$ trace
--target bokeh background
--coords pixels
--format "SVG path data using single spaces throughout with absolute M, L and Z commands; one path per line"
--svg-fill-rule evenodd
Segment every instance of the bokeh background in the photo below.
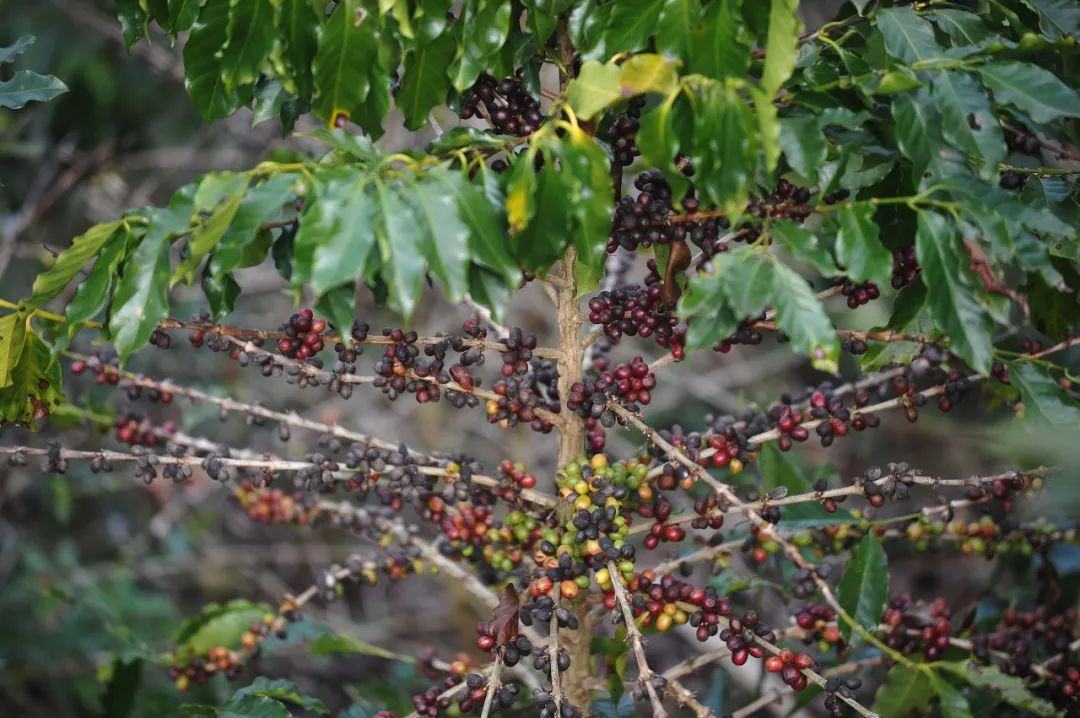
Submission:
M 304 589 L 318 569 L 357 548 L 353 537 L 326 527 L 263 527 L 250 522 L 225 488 L 200 477 L 181 487 L 160 481 L 148 488 L 122 471 L 102 477 L 75 463 L 64 477 L 46 475 L 33 464 L 17 471 L 0 463 L 0 716 L 102 716 L 102 676 L 115 656 L 165 651 L 178 621 L 208 602 L 243 597 L 275 603 L 284 592 Z M 111 3 L 86 0 L 0 0 L 0 47 L 27 33 L 37 40 L 16 66 L 57 75 L 71 90 L 53 102 L 0 113 L 0 297 L 12 301 L 28 295 L 34 275 L 88 225 L 115 218 L 132 206 L 163 204 L 175 189 L 210 170 L 243 169 L 275 154 L 320 151 L 312 140 L 282 137 L 276 120 L 253 127 L 248 111 L 209 125 L 202 121 L 185 94 L 179 50 L 158 32 L 126 53 Z M 257 665 L 261 673 L 292 679 L 337 710 L 362 699 L 402 709 L 410 693 L 428 685 L 411 664 L 358 653 L 312 659 L 299 639 L 324 627 L 408 655 L 432 645 L 446 659 L 474 645 L 474 623 L 487 617 L 459 587 L 437 578 L 412 578 L 406 582 L 347 592 L 347 600 L 315 608 L 289 641 L 275 643 Z M 387 400 L 373 388 L 361 386 L 350 401 L 263 378 L 207 351 L 194 352 L 176 331 L 171 351 L 147 348 L 130 362 L 135 371 L 348 426 L 427 451 L 465 450 L 491 467 L 504 457 L 526 462 L 544 486 L 551 486 L 556 439 L 521 428 L 508 432 L 487 424 L 482 411 Z M 928 409 L 915 425 L 896 414 L 884 415 L 882 429 L 841 440 L 827 451 L 808 443 L 791 454 L 808 472 L 846 481 L 875 464 L 903 458 L 919 469 L 951 477 L 1055 462 L 1065 471 L 1039 499 L 1021 506 L 1023 515 L 1067 522 L 1077 515 L 1076 437 L 1031 433 L 1010 422 L 1009 411 L 973 394 L 948 417 Z M 704 352 L 662 370 L 647 417 L 654 426 L 701 427 L 706 413 L 735 413 L 825 379 L 770 337 L 760 346 L 723 355 Z M 283 445 L 274 426 L 254 427 L 235 414 L 222 422 L 214 409 L 177 400 L 169 407 L 126 399 L 125 392 L 66 374 L 70 409 L 36 433 L 10 427 L 0 428 L 0 444 L 44 445 L 49 436 L 61 436 L 67 447 L 121 447 L 105 424 L 115 414 L 133 411 L 232 446 L 296 457 L 315 449 L 316 437 L 298 431 Z M 947 552 L 930 556 L 890 543 L 893 589 L 991 611 L 1036 586 L 1074 596 L 1080 553 L 1066 550 L 1055 556 L 1055 572 L 1036 573 L 1028 563 L 991 562 Z M 298 305 L 271 265 L 240 272 L 244 295 L 230 324 L 275 329 Z M 145 665 L 134 715 L 176 715 L 180 701 L 215 702 L 233 690 L 221 678 L 181 698 L 162 665 Z M 740 706 L 760 685 L 756 668 L 701 674 L 692 684 L 719 713 Z M 509 321 L 537 334 L 543 346 L 552 343 L 551 306 L 540 288 L 531 285 L 513 301 Z M 457 330 L 473 310 L 446 304 L 430 291 L 412 325 L 423 333 Z M 738 605 L 777 606 L 768 589 L 738 558 L 722 582 L 741 587 Z M 700 649 L 696 642 L 676 633 L 651 641 L 660 670 Z M 831 307 L 850 326 L 869 327 L 888 319 L 890 303 L 882 299 L 850 315 L 839 297 Z M 201 289 L 179 286 L 173 295 L 173 315 L 184 320 L 204 308 Z M 407 148 L 432 137 L 432 131 L 411 135 L 395 123 L 378 143 L 385 149 Z M 637 436 L 609 431 L 608 453 L 622 459 L 638 449 Z M 361 296 L 358 312 L 376 329 L 400 322 Z M 836 2 L 803 3 L 804 18 L 811 28 L 829 17 Z M 655 355 L 656 345 L 630 340 L 615 355 Z M 95 349 L 93 332 L 84 332 L 76 346 Z M 934 503 L 933 492 L 915 491 L 914 502 Z M 370 347 L 359 363 L 369 367 L 379 355 Z M 644 260 L 629 273 L 632 282 L 644 277 Z M 763 714 L 783 715 L 790 706 L 774 706 Z M 747 487 L 757 480 L 756 469 L 744 475 Z M 844 376 L 855 376 L 855 363 L 849 360 Z M 439 115 L 448 127 L 457 119 Z

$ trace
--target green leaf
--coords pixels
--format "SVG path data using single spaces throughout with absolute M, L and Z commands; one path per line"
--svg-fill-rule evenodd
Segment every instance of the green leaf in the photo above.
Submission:
M 111 674 L 102 698 L 103 714 L 112 718 L 125 718 L 130 715 L 134 708 L 141 681 L 142 659 L 137 658 L 130 661 L 123 661 L 119 659 L 114 659 L 111 669 Z
M 873 89 L 874 94 L 879 95 L 892 95 L 910 91 L 922 86 L 921 81 L 911 72 L 903 68 L 899 68 L 885 74 Z
M 968 661 L 958 661 L 954 662 L 942 662 L 935 665 L 973 686 L 993 693 L 1006 703 L 1025 712 L 1047 718 L 1060 714 L 1051 703 L 1032 694 L 1022 679 L 1003 673 L 998 667 L 991 665 L 981 665 Z
M 483 189 L 468 182 L 464 175 L 440 172 L 433 175 L 434 180 L 441 183 L 456 199 L 458 207 L 458 217 L 469 227 L 469 252 L 473 261 L 490 269 L 502 277 L 508 287 L 516 287 L 520 281 L 520 272 L 517 263 L 511 255 L 506 239 L 507 235 L 506 221 L 501 211 L 501 194 L 490 200 Z M 494 174 L 486 171 L 481 178 L 494 185 Z
M 317 30 L 320 24 L 310 0 L 281 0 L 277 21 L 277 31 L 281 40 L 283 58 L 291 71 L 291 78 L 298 96 L 305 99 L 309 97 L 312 91 L 312 63 L 318 48 Z
M 680 149 L 680 142 L 674 128 L 673 113 L 679 100 L 671 96 L 667 101 L 663 102 L 645 113 L 642 117 L 636 139 L 643 160 L 649 165 L 663 170 L 676 195 L 686 184 L 686 179 L 675 165 L 675 158 Z
M 444 34 L 406 54 L 404 61 L 404 71 L 396 98 L 396 105 L 404 115 L 406 127 L 412 130 L 417 130 L 426 125 L 431 108 L 444 102 L 450 87 L 450 79 L 446 71 L 457 49 L 457 45 L 452 35 Z
M 126 253 L 131 235 L 125 232 L 104 245 L 99 252 L 89 275 L 77 285 L 75 293 L 65 309 L 68 327 L 67 338 L 72 337 L 79 330 L 81 323 L 93 319 L 106 305 L 116 277 L 117 270 Z
M 168 316 L 168 303 L 167 292 L 170 274 L 169 233 L 164 225 L 152 225 L 123 267 L 112 302 L 108 324 L 113 342 L 123 361 L 147 342 L 157 324 Z
M 609 237 L 614 200 L 607 156 L 592 136 L 577 128 L 568 131 L 566 141 L 557 145 L 556 150 L 561 162 L 561 170 L 558 175 L 564 186 L 564 201 L 569 201 L 569 213 L 577 222 L 570 239 L 578 251 L 573 268 L 579 296 L 595 289 L 603 275 L 607 244 Z
M 584 62 L 579 74 L 567 87 L 567 102 L 579 118 L 588 120 L 604 109 L 621 99 L 620 81 L 622 72 L 618 66 L 591 61 Z
M 822 371 L 835 373 L 838 366 L 839 347 L 833 325 L 809 284 L 797 273 L 778 261 L 774 269 L 773 299 L 777 312 L 776 323 L 790 337 L 792 346 L 797 351 L 809 355 L 814 366 Z
M 890 55 L 909 65 L 917 62 L 930 60 L 942 56 L 942 49 L 934 37 L 932 25 L 925 19 L 919 16 L 909 7 L 883 8 L 876 13 L 876 23 L 883 36 L 886 49 Z
M 14 312 L 0 317 L 0 389 L 10 386 L 13 382 L 12 374 L 26 345 L 27 338 L 26 325 L 27 327 L 26 316 L 23 312 Z
M 429 180 L 411 185 L 408 197 L 425 237 L 424 254 L 428 259 L 431 271 L 442 284 L 445 296 L 452 301 L 460 301 L 467 291 L 467 272 L 469 261 L 469 229 L 459 216 L 457 198 L 432 181 Z
M 259 676 L 250 684 L 237 690 L 232 696 L 231 702 L 246 696 L 260 696 L 295 705 L 303 710 L 320 714 L 325 714 L 329 712 L 324 703 L 319 699 L 301 694 L 293 681 L 282 679 L 271 679 L 264 676 Z
M 696 73 L 715 78 L 735 77 L 742 78 L 749 68 L 755 39 L 747 29 L 738 3 L 731 0 L 719 0 L 708 4 L 699 20 L 691 26 L 687 40 L 687 51 L 684 57 L 687 72 Z
M 116 233 L 125 223 L 123 219 L 96 225 L 72 241 L 72 244 L 58 255 L 52 267 L 37 276 L 34 281 L 31 302 L 34 306 L 39 307 L 60 293 L 85 265 Z
M 794 68 L 801 25 L 797 16 L 798 0 L 771 0 L 765 59 L 762 75 L 761 86 L 770 100 L 789 78 Z
M 178 629 L 173 639 L 178 646 L 177 653 L 179 658 L 185 658 L 205 655 L 210 649 L 218 646 L 237 647 L 240 639 L 252 623 L 260 621 L 271 610 L 269 606 L 239 599 L 223 605 L 215 603 L 207 604 L 198 615 L 186 620 Z
M 192 230 L 188 246 L 188 256 L 177 268 L 172 278 L 170 287 L 182 280 L 192 283 L 195 271 L 205 255 L 214 249 L 230 227 L 236 217 L 247 192 L 250 175 L 240 175 L 241 180 L 231 187 L 231 192 L 220 200 L 205 220 L 200 220 Z M 257 226 L 258 220 L 253 220 L 250 215 L 244 218 Z M 237 231 L 247 233 L 248 226 Z M 199 195 L 196 194 L 196 206 L 199 206 Z
M 33 44 L 35 40 L 34 36 L 30 35 L 23 35 L 16 39 L 14 43 L 8 46 L 0 47 L 0 63 L 5 63 L 9 62 L 15 57 L 24 52 L 26 48 Z
M 698 21 L 702 13 L 702 5 L 696 0 L 666 0 L 660 13 L 655 35 L 655 41 L 657 49 L 660 53 L 685 59 L 690 55 L 689 38 L 690 30 Z
M 18 355 L 18 362 L 11 368 L 9 384 L 0 389 L 0 426 L 9 423 L 22 425 L 35 431 L 37 420 L 44 418 L 62 405 L 64 398 L 62 391 L 62 373 L 60 363 L 53 357 L 48 345 L 32 332 L 26 332 L 25 343 Z M 13 337 L 14 343 L 19 341 L 17 332 Z M 0 358 L 7 353 L 0 347 Z
M 726 279 L 722 284 L 723 290 L 728 299 L 728 303 L 737 314 L 743 317 L 758 315 L 770 300 L 772 285 L 772 262 L 757 252 L 738 252 L 738 259 L 729 266 L 724 267 L 724 275 Z
M 620 94 L 625 97 L 652 92 L 666 95 L 674 91 L 678 84 L 678 63 L 664 56 L 655 54 L 638 54 L 629 58 L 622 64 L 620 80 L 621 89 Z
M 927 15 L 938 27 L 948 35 L 954 46 L 971 45 L 976 45 L 991 35 L 990 30 L 980 17 L 973 12 L 950 9 L 935 9 Z
M 364 275 L 370 254 L 375 244 L 375 224 L 377 220 L 377 203 L 364 187 L 352 181 L 334 182 L 317 201 L 324 203 L 321 216 L 330 218 L 330 226 L 317 223 L 313 229 L 316 233 L 317 241 L 312 260 L 311 283 L 316 293 L 321 294 L 336 286 Z
M 788 489 L 791 494 L 805 493 L 811 490 L 811 482 L 804 476 L 804 472 L 786 454 L 770 444 L 762 445 L 758 465 L 764 481 L 763 488 L 767 491 L 782 486 Z M 788 517 L 785 509 L 784 517 L 785 525 Z
M 781 130 L 778 118 L 778 110 L 772 99 L 774 95 L 768 94 L 758 87 L 750 87 L 750 92 L 755 104 L 755 114 L 757 118 L 761 144 L 765 161 L 765 171 L 771 172 L 775 170 L 781 152 L 780 139 Z
M 378 41 L 376 34 L 377 19 L 371 16 L 360 0 L 344 0 L 333 12 L 322 27 L 313 64 L 313 74 L 316 94 L 312 104 L 313 111 L 330 126 L 336 126 L 340 116 L 349 119 L 360 116 L 372 88 L 372 74 L 377 61 Z
M 963 693 L 944 677 L 935 672 L 929 674 L 930 681 L 939 700 L 939 706 L 943 718 L 974 718 L 970 707 Z
M 327 632 L 321 635 L 309 643 L 308 649 L 311 655 L 320 657 L 344 654 L 354 654 L 372 656 L 389 660 L 401 660 L 400 656 L 379 646 L 370 643 L 350 636 Z
M 608 53 L 631 52 L 645 48 L 649 38 L 656 30 L 664 0 L 621 0 L 614 4 L 604 34 L 605 47 Z
M 893 261 L 892 253 L 880 242 L 878 225 L 874 220 L 875 206 L 867 201 L 841 207 L 836 214 L 839 227 L 836 248 L 838 262 L 845 267 L 845 275 L 856 282 L 870 280 L 883 287 L 890 283 Z
M 288 173 L 276 175 L 246 191 L 240 190 L 242 197 L 229 224 L 215 246 L 208 266 L 212 274 L 219 275 L 239 267 L 252 266 L 262 261 L 268 246 L 269 234 L 260 229 L 263 223 L 277 220 L 284 204 L 295 196 L 293 188 L 298 176 Z M 261 236 L 263 240 L 260 251 L 254 251 L 253 247 Z M 213 221 L 213 216 L 206 226 Z
M 946 140 L 962 151 L 982 160 L 982 176 L 987 179 L 996 176 L 998 163 L 1007 155 L 1000 124 L 988 97 L 975 78 L 971 74 L 947 70 L 935 74 L 931 87 L 931 95 L 941 115 L 942 131 Z
M 139 0 L 117 0 L 117 17 L 124 37 L 126 49 L 130 49 L 139 39 L 145 36 L 148 22 L 145 4 Z
M 967 259 L 961 256 L 956 245 L 955 230 L 946 218 L 933 212 L 920 211 L 918 215 L 918 229 L 916 235 L 916 253 L 922 269 L 921 280 L 927 288 L 929 306 L 936 322 L 950 341 L 950 348 L 981 373 L 989 371 L 992 355 L 992 339 L 989 319 L 964 282 L 960 268 L 967 266 Z
M 595 60 L 609 57 L 615 53 L 607 51 L 605 40 L 605 30 L 616 3 L 576 3 L 569 17 L 568 29 L 571 40 L 574 46 L 580 53 L 583 60 Z
M 167 4 L 169 13 L 169 31 L 174 35 L 179 32 L 190 30 L 197 18 L 206 0 L 168 0 Z
M 824 276 L 828 277 L 835 276 L 839 271 L 834 260 L 827 250 L 821 245 L 817 237 L 802 226 L 790 220 L 783 220 L 770 224 L 769 230 L 772 237 L 779 241 L 780 245 L 796 260 L 807 263 Z
M 887 605 L 889 580 L 887 558 L 879 539 L 871 533 L 867 533 L 860 542 L 846 568 L 837 589 L 837 594 L 840 604 L 856 623 L 866 629 L 873 630 L 881 618 Z M 852 627 L 845 621 L 839 621 L 839 627 L 845 640 L 851 641 Z
M 271 0 L 230 0 L 226 39 L 221 51 L 221 77 L 226 88 L 230 89 L 253 84 L 259 75 L 259 67 L 265 61 L 273 46 L 276 35 L 274 24 L 275 9 Z
M 893 98 L 891 112 L 899 149 L 912 163 L 914 175 L 917 185 L 936 158 L 938 149 L 943 141 L 940 135 L 940 118 L 927 91 L 921 90 L 914 94 L 902 94 Z
M 559 15 L 566 11 L 573 4 L 572 0 L 524 0 L 524 4 L 527 10 L 527 20 L 537 43 L 543 43 L 551 36 L 557 27 Z
M 1074 38 L 1080 34 L 1080 10 L 1072 0 L 1028 0 L 1028 4 L 1032 5 L 1037 8 L 1041 16 L 1041 25 L 1043 33 L 1048 37 L 1053 40 Z
M 193 26 L 184 47 L 183 54 L 185 81 L 188 93 L 203 117 L 207 121 L 227 116 L 237 110 L 244 102 L 236 90 L 227 88 L 222 77 L 222 69 L 219 53 L 227 41 L 230 0 L 207 0 Z
M 338 286 L 321 295 L 317 300 L 315 309 L 316 313 L 327 317 L 337 329 L 347 331 L 351 328 L 354 321 L 356 300 L 356 283 L 346 283 Z
M 992 91 L 997 102 L 1011 105 L 1030 115 L 1036 122 L 1047 123 L 1064 116 L 1080 117 L 1080 95 L 1076 90 L 1062 82 L 1056 75 L 1034 64 L 1008 61 L 1000 61 L 980 65 L 978 71 L 985 85 Z
M 231 699 L 220 708 L 217 713 L 218 718 L 291 718 L 291 713 L 285 705 L 278 701 L 268 697 L 257 695 L 248 695 Z
M 375 230 L 383 262 L 381 274 L 388 287 L 391 306 L 407 318 L 411 316 L 421 293 L 424 274 L 424 256 L 422 250 L 422 237 L 411 209 L 397 191 L 381 183 L 376 186 L 377 209 Z
M 67 86 L 60 80 L 50 75 L 42 75 L 29 71 L 21 70 L 14 73 L 10 80 L 0 82 L 0 107 L 12 109 L 20 109 L 30 102 L 38 101 L 43 102 L 48 101 L 68 91 Z
M 502 48 L 508 38 L 510 29 L 511 3 L 507 0 L 476 0 L 464 4 L 461 16 L 455 24 L 455 28 L 460 28 L 458 55 L 449 70 L 454 88 L 462 92 L 472 85 L 480 74 L 488 69 L 489 63 Z
M 695 164 L 697 186 L 705 199 L 718 205 L 730 216 L 737 217 L 744 209 L 748 199 L 750 177 L 755 168 L 758 151 L 754 119 L 751 110 L 732 87 L 718 82 L 704 88 L 695 114 L 694 145 L 689 153 Z M 688 137 L 680 136 L 681 142 L 686 145 Z
M 926 715 L 933 694 L 927 673 L 904 665 L 894 665 L 886 674 L 886 680 L 875 694 L 873 709 L 875 713 L 892 718 L 906 718 L 917 710 L 919 716 Z
M 815 178 L 817 169 L 823 162 L 826 155 L 826 147 L 823 134 L 815 116 L 807 115 L 780 118 L 779 146 L 791 168 L 805 178 Z
M 1052 377 L 1048 375 L 1045 369 L 1030 362 L 1016 361 L 1009 365 L 1009 375 L 1012 383 L 1019 388 L 1026 417 L 1037 417 L 1041 420 L 1052 425 L 1069 425 L 1076 426 L 1080 420 L 1080 408 Z
M 234 310 L 236 300 L 241 293 L 241 288 L 230 272 L 214 275 L 207 266 L 202 273 L 201 284 L 204 293 L 209 303 L 212 317 L 216 321 L 229 314 Z

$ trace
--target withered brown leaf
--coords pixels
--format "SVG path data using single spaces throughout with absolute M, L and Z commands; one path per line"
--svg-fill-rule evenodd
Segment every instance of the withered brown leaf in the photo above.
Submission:
M 507 584 L 501 593 L 498 603 L 493 612 L 493 619 L 489 625 L 491 633 L 495 639 L 497 647 L 504 648 L 517 638 L 519 631 L 520 597 L 512 584 Z

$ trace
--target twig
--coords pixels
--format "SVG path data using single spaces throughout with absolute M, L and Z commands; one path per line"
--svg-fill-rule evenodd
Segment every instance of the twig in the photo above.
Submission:
M 630 605 L 625 588 L 622 584 L 622 575 L 615 563 L 609 561 L 607 565 L 610 573 L 613 589 L 621 610 L 627 631 L 627 636 L 635 655 L 638 668 L 638 681 L 644 685 L 651 703 L 654 717 L 661 718 L 667 718 L 668 714 L 665 709 L 653 683 L 653 679 L 656 675 L 649 667 L 643 646 L 643 638 L 634 621 L 633 612 Z
M 496 655 L 493 665 L 493 669 L 488 679 L 485 700 L 482 709 L 480 718 L 488 718 L 495 695 L 501 686 L 500 679 L 501 672 L 503 665 L 502 654 L 501 649 Z

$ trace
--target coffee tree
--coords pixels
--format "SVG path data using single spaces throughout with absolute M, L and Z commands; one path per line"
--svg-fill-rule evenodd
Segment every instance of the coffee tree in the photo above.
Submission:
M 763 667 L 761 697 L 728 714 L 745 717 L 794 692 L 796 708 L 836 715 L 1080 715 L 1080 640 L 1074 607 L 1047 590 L 979 619 L 946 602 L 890 593 L 889 551 L 898 545 L 1047 567 L 1051 549 L 1076 537 L 1072 526 L 1015 519 L 1014 507 L 1067 469 L 1034 463 L 971 477 L 927 475 L 914 455 L 844 478 L 800 473 L 785 452 L 858 440 L 862 431 L 897 431 L 927 412 L 949 412 L 961 401 L 1074 431 L 1080 422 L 1069 349 L 1079 344 L 1076 43 L 1080 12 L 1069 0 L 898 3 L 852 0 L 834 21 L 805 33 L 795 0 L 467 0 L 126 2 L 117 3 L 127 44 L 141 43 L 151 22 L 182 44 L 189 97 L 208 122 L 250 106 L 257 121 L 278 117 L 286 132 L 310 113 L 325 152 L 264 161 L 246 171 L 217 171 L 177 190 L 167 206 L 134 209 L 75 238 L 0 319 L 0 420 L 33 428 L 64 407 L 64 372 L 167 405 L 184 398 L 268 426 L 305 447 L 303 458 L 274 456 L 122 417 L 115 431 L 126 450 L 66 448 L 61 441 L 0 447 L 11 471 L 64 473 L 77 461 L 97 472 L 130 471 L 146 483 L 205 476 L 228 485 L 253 521 L 288 524 L 329 523 L 356 536 L 358 551 L 273 607 L 241 600 L 209 606 L 179 629 L 165 663 L 179 691 L 223 675 L 247 681 L 224 706 L 186 705 L 192 715 L 275 716 L 326 709 L 287 680 L 252 679 L 265 641 L 287 633 L 310 605 L 339 598 L 346 583 L 370 584 L 435 571 L 462 584 L 492 618 L 477 628 L 481 662 L 421 656 L 431 688 L 413 697 L 414 717 L 504 713 L 549 716 L 718 714 L 685 684 L 689 675 L 713 665 Z M 159 350 L 216 352 L 225 364 L 337 398 L 448 404 L 512 431 L 559 435 L 555 475 L 536 474 L 513 458 L 485 467 L 458 445 L 426 452 L 383 437 L 129 371 L 125 361 L 149 344 Z M 710 416 L 699 426 L 653 428 L 644 410 L 657 392 L 680 389 L 675 363 L 776 340 L 810 361 L 821 383 L 731 416 Z M 271 263 L 301 298 L 313 299 L 278 327 L 236 327 L 227 317 L 246 297 L 235 271 Z M 544 286 L 558 341 L 542 347 L 529 327 L 502 329 L 510 296 L 530 283 Z M 464 326 L 408 327 L 426 284 L 478 311 Z M 389 154 L 375 146 L 393 106 L 410 130 L 435 130 L 426 147 Z M 649 637 L 684 632 L 703 650 L 663 671 L 653 668 Z M 209 310 L 188 321 L 171 316 L 170 287 L 199 283 Z M 358 286 L 401 315 L 401 327 L 370 328 L 356 308 Z M 892 304 L 887 324 L 865 328 L 858 310 L 871 301 Z M 768 583 L 767 600 L 735 588 L 736 570 Z M 620 456 L 606 446 L 614 431 L 634 438 L 641 450 Z M 71 349 L 87 333 L 110 343 L 91 355 Z M 833 379 L 844 356 L 858 376 Z M 446 129 L 448 111 L 467 121 Z

